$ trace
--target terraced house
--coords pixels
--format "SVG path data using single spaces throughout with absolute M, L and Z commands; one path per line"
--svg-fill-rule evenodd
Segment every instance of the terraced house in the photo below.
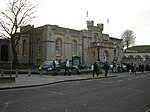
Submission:
M 21 28 L 20 33 L 22 34 L 17 47 L 17 51 L 18 55 L 19 63 L 23 63 L 30 64 L 39 65 L 44 62 L 42 61 L 49 60 L 59 60 L 62 62 L 66 60 L 66 59 L 73 60 L 71 59 L 77 56 L 80 62 L 80 63 L 89 66 L 94 63 L 94 61 L 98 60 L 102 61 L 106 61 L 107 60 L 110 64 L 114 59 L 118 61 L 118 63 L 121 62 L 123 54 L 123 47 L 122 40 L 120 39 L 115 38 L 111 37 L 110 38 L 108 34 L 104 34 L 103 31 L 104 26 L 105 25 L 101 24 L 94 25 L 94 21 L 87 21 L 87 30 L 76 30 L 68 28 L 61 27 L 56 25 L 46 25 L 34 28 L 36 27 L 29 25 L 28 25 Z

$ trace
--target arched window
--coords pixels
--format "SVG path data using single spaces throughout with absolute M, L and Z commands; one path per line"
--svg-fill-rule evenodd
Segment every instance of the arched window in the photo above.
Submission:
M 99 37 L 97 33 L 95 33 L 94 36 L 94 41 L 97 42 L 98 41 L 98 37 Z
M 72 50 L 72 56 L 76 56 L 77 54 L 77 41 L 75 40 L 73 40 L 71 44 Z
M 126 59 L 127 58 L 124 54 L 122 58 L 122 59 Z
M 143 56 L 146 58 L 144 59 L 149 59 L 150 57 L 147 55 Z
M 134 56 L 133 55 L 129 55 L 128 58 L 129 60 L 133 60 L 134 58 Z
M 41 41 L 38 37 L 37 42 L 37 51 L 38 55 L 41 55 Z
M 143 58 L 139 55 L 136 55 L 135 57 L 136 59 L 140 59 Z
M 61 39 L 57 39 L 55 43 L 55 52 L 56 56 L 61 56 L 62 52 L 62 40 Z
M 22 52 L 23 50 L 22 54 L 24 57 L 27 53 L 27 44 L 26 40 L 23 40 L 23 45 L 22 43 L 23 47 L 23 49 Z
M 2 45 L 1 48 L 1 61 L 8 61 L 8 54 L 9 50 L 8 45 Z

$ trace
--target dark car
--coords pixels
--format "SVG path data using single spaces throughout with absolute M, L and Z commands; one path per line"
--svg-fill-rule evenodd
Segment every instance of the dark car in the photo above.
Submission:
M 61 70 L 60 69 L 60 65 L 55 63 L 54 61 L 45 61 L 39 68 L 39 70 L 52 71 L 54 71 L 54 64 L 53 64 L 54 62 L 56 66 L 55 69 L 57 71 Z

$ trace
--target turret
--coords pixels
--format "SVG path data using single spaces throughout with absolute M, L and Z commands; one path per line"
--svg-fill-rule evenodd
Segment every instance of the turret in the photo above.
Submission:
M 102 33 L 104 26 L 104 24 L 100 23 L 102 24 L 97 24 L 97 26 L 100 30 Z
M 94 26 L 94 21 L 90 20 L 92 21 L 87 21 L 87 28 L 90 29 Z

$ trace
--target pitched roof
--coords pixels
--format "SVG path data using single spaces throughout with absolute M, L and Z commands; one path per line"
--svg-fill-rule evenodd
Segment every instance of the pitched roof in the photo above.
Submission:
M 139 53 L 150 53 L 150 45 L 140 45 L 138 46 L 133 46 L 126 49 L 126 52 L 131 51 L 135 51 Z

